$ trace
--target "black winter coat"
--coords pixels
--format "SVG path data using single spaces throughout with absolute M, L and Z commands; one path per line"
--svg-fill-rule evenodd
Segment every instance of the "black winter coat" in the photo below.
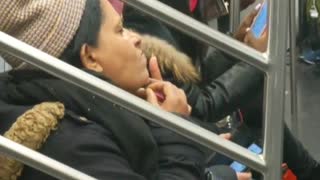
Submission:
M 262 112 L 263 82 L 264 74 L 257 69 L 243 62 L 240 62 L 214 49 L 208 52 L 207 57 L 202 60 L 201 64 L 202 76 L 203 80 L 200 85 L 188 84 L 177 84 L 187 93 L 188 102 L 192 107 L 192 115 L 205 122 L 215 122 L 228 115 L 240 107 L 244 115 L 245 121 L 259 128 L 261 127 L 262 121 Z M 290 133 L 289 129 L 285 126 L 284 133 L 284 149 L 283 159 L 295 173 L 299 179 L 320 179 L 318 172 L 320 168 L 319 164 L 315 161 L 296 138 Z M 146 17 L 132 10 L 125 17 L 125 25 L 142 33 L 153 35 L 165 40 L 180 49 L 180 44 L 175 40 L 176 36 L 172 36 L 172 31 L 168 31 L 167 27 L 162 24 L 162 23 Z M 184 43 L 190 48 L 194 48 L 198 45 L 192 41 Z M 175 82 L 170 77 L 166 79 Z
M 192 116 L 207 122 L 215 122 L 223 118 L 239 108 L 243 108 L 245 119 L 252 121 L 260 126 L 262 118 L 262 105 L 261 103 L 263 87 L 263 73 L 255 68 L 243 62 L 239 62 L 233 58 L 229 57 L 214 49 L 214 50 L 209 51 L 207 56 L 201 60 L 201 68 L 202 72 L 201 76 L 203 79 L 200 86 L 192 84 L 176 84 L 180 87 L 185 90 L 188 97 L 188 102 L 193 108 Z M 196 55 L 189 55 L 192 54 L 200 53 L 198 48 L 199 44 L 195 42 L 189 37 L 181 33 L 181 36 L 185 37 L 183 43 L 179 41 L 179 36 L 161 22 L 153 19 L 143 14 L 136 10 L 126 7 L 124 14 L 125 26 L 138 32 L 144 34 L 150 34 L 166 41 L 190 56 L 195 59 Z M 181 48 L 181 46 L 187 46 L 191 51 Z M 176 7 L 174 2 L 168 4 Z M 170 77 L 165 80 L 174 81 Z M 162 1 L 168 3 L 166 0 Z M 179 2 L 183 4 L 185 2 Z M 187 11 L 181 11 L 185 13 Z
M 2 121 L 2 125 L 0 128 L 1 133 L 5 132 L 17 117 L 32 106 L 45 101 L 59 101 L 63 103 L 67 110 L 64 118 L 59 125 L 57 130 L 50 135 L 40 152 L 92 176 L 101 179 L 119 179 L 142 180 L 146 179 L 150 180 L 154 179 L 161 180 L 165 179 L 176 180 L 194 180 L 203 178 L 203 169 L 204 155 L 198 145 L 182 137 L 171 131 L 149 122 L 134 114 L 114 104 L 66 82 L 55 78 L 45 73 L 29 71 L 13 71 L 8 74 L 2 74 L 0 77 L 0 113 Z M 50 177 L 38 171 L 31 168 L 25 168 L 21 179 L 50 179 Z
M 209 122 L 215 122 L 223 118 L 239 108 L 243 108 L 246 116 L 244 120 L 248 121 L 247 115 L 250 115 L 254 112 L 260 112 L 253 115 L 256 120 L 261 122 L 260 114 L 262 109 L 261 101 L 255 100 L 262 96 L 263 84 L 263 73 L 255 68 L 243 62 L 238 62 L 231 57 L 227 57 L 219 51 L 214 50 L 209 52 L 207 57 L 202 61 L 202 81 L 200 85 L 183 85 L 182 87 L 188 96 L 189 103 L 193 108 L 192 114 L 199 119 Z M 250 106 L 250 103 L 255 103 L 255 106 Z

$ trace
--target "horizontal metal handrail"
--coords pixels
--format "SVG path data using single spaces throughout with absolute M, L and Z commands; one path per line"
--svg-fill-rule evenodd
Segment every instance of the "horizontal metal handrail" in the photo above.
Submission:
M 264 54 L 261 53 L 252 48 L 247 46 L 242 43 L 223 34 L 192 18 L 187 16 L 180 12 L 156 0 L 123 0 L 128 4 L 164 22 L 189 35 L 194 38 L 217 48 L 224 51 L 228 51 L 228 55 L 229 54 L 244 61 L 249 64 L 253 65 L 263 71 L 268 71 L 268 61 Z
M 2 136 L 0 136 L 0 154 L 2 154 L 10 157 L 26 164 L 33 168 L 38 169 L 54 177 L 59 179 L 76 180 L 95 180 L 95 178 L 89 176 L 83 173 L 63 164 L 59 162 L 23 146 L 8 139 Z
M 121 106 L 146 118 L 163 126 L 168 128 L 205 146 L 222 154 L 224 154 L 234 159 L 244 163 L 256 170 L 261 171 L 265 170 L 265 162 L 258 156 L 248 151 L 244 148 L 220 137 L 186 120 L 171 113 L 166 112 L 135 96 L 121 89 L 76 68 L 35 48 L 12 37 L 0 31 L 0 50 L 8 52 L 12 55 L 20 58 L 27 62 L 40 68 L 60 78 L 87 90 Z

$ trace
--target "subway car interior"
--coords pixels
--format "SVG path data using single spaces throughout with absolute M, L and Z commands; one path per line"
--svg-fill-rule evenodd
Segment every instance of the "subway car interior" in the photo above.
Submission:
M 101 179 L 124 179 L 141 180 L 145 179 L 200 180 L 248 180 L 252 179 L 277 180 L 313 180 L 320 179 L 320 145 L 316 140 L 320 135 L 320 125 L 318 121 L 320 98 L 320 65 L 320 0 L 59 0 L 27 0 L 23 2 L 16 0 L 3 0 L 0 6 L 0 114 L 3 125 L 0 129 L 0 179 L 67 179 L 78 180 Z

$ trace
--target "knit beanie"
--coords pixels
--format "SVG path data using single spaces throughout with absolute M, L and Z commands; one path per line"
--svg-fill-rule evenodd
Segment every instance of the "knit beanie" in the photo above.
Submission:
M 55 57 L 59 57 L 73 38 L 78 28 L 83 12 L 85 8 L 86 0 L 1 0 L 0 7 L 0 30 L 24 42 L 49 54 Z M 14 69 L 23 68 L 24 69 L 32 66 L 0 50 L 0 54 Z

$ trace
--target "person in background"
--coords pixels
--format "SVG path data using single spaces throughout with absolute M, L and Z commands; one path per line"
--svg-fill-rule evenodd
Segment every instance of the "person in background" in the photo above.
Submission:
M 207 82 L 213 82 L 211 88 L 205 89 L 210 93 L 203 93 L 209 95 L 207 94 L 213 93 L 211 97 L 216 98 L 219 100 L 226 98 L 225 104 L 220 104 L 217 106 L 212 106 L 204 105 L 205 103 L 197 103 L 202 104 L 205 110 L 207 107 L 209 111 L 204 111 L 193 103 L 192 102 L 192 96 L 200 102 L 201 95 L 190 96 L 190 88 L 183 88 L 187 95 L 189 104 L 192 106 L 192 114 L 201 119 L 207 121 L 214 121 L 215 114 L 224 113 L 229 113 L 237 107 L 243 107 L 239 104 L 230 107 L 230 104 L 237 103 L 244 103 L 243 105 L 248 104 L 248 95 L 253 95 L 258 92 L 262 92 L 263 82 L 263 73 L 244 63 L 236 63 L 234 62 L 230 63 L 230 69 L 224 68 L 226 72 L 222 71 L 214 71 L 218 60 L 217 58 L 227 58 L 222 55 L 217 53 L 209 55 L 206 68 L 207 69 L 206 76 L 202 76 L 206 82 L 202 82 L 203 86 L 208 86 Z M 317 179 L 320 175 L 316 173 L 318 171 L 319 165 L 304 148 L 299 141 L 296 140 L 287 127 L 285 127 L 284 132 L 284 162 L 288 163 L 289 167 L 294 171 L 299 179 Z M 262 52 L 266 51 L 267 33 L 265 33 L 261 39 L 257 39 L 253 38 L 252 34 L 246 30 L 250 27 L 254 18 L 258 11 L 257 7 L 244 21 L 237 32 L 233 36 L 238 40 L 244 42 Z M 132 15 L 128 17 L 128 24 L 138 28 L 136 30 L 149 34 L 157 35 L 161 38 L 163 37 L 160 30 L 156 32 L 152 31 L 158 29 L 154 25 L 149 32 L 148 29 L 148 23 L 143 26 L 139 26 L 139 22 L 142 22 L 143 16 L 140 17 L 140 21 L 135 21 Z M 225 111 L 221 109 L 218 110 L 219 105 L 225 109 L 229 109 L 229 111 Z M 219 94 L 219 87 L 222 87 L 224 93 Z M 232 89 L 236 87 L 237 90 L 234 94 Z M 166 40 L 170 43 L 170 38 L 162 38 Z M 150 19 L 151 23 L 156 22 Z M 240 100 L 240 96 L 245 99 Z M 192 86 L 194 89 L 198 89 L 196 87 Z M 295 157 L 292 155 L 294 154 L 298 155 Z M 196 92 L 201 92 L 201 89 Z M 135 26 L 134 23 L 138 23 Z M 217 101 L 213 101 L 213 102 L 217 103 Z M 209 107 L 213 107 L 210 110 Z M 199 114 L 195 114 L 197 111 Z M 256 120 L 256 121 L 260 122 L 262 121 Z

